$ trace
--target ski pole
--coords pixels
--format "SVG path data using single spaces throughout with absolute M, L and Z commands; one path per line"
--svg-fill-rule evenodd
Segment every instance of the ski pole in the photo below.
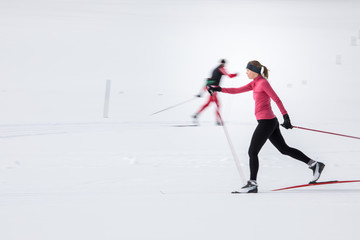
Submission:
M 218 115 L 225 133 L 225 135 L 227 139 L 228 143 L 232 153 L 234 161 L 241 179 L 242 183 L 245 184 L 246 182 L 246 180 L 240 164 L 240 162 L 235 151 L 234 147 L 228 132 L 223 120 L 220 114 L 218 106 L 216 108 L 217 115 Z M 213 94 L 211 93 L 210 93 L 211 95 Z
M 170 109 L 181 105 L 186 103 L 195 99 L 197 97 L 192 97 L 192 98 L 187 100 L 171 106 L 166 108 L 153 113 L 150 115 L 154 115 Z
M 358 137 L 352 136 L 341 134 L 329 132 L 319 130 L 307 128 L 297 126 L 293 126 L 294 128 L 298 128 L 299 129 L 311 131 L 323 133 L 327 134 L 331 134 L 333 135 L 345 137 L 352 138 L 360 140 L 360 138 Z

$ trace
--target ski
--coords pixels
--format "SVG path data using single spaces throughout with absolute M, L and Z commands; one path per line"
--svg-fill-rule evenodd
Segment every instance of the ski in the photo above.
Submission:
M 245 194 L 258 193 L 256 192 L 242 192 L 238 191 L 234 191 L 230 193 L 233 194 Z
M 292 186 L 281 188 L 270 190 L 273 191 L 279 191 L 291 189 L 300 188 L 316 186 L 323 185 L 332 184 L 349 183 L 360 182 L 360 180 L 343 180 L 341 181 L 337 180 L 333 180 L 331 181 L 317 182 L 313 183 L 298 185 Z
M 178 125 L 172 125 L 172 127 L 196 127 L 200 125 L 192 124 L 180 124 Z

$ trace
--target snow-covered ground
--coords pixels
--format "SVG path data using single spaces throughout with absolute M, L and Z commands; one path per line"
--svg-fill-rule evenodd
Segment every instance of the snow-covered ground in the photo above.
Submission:
M 248 82 L 244 70 L 248 60 L 258 59 L 271 70 L 269 80 L 281 98 L 295 125 L 360 137 L 360 128 L 358 64 L 360 60 L 360 4 L 356 1 L 229 1 L 163 1 L 67 0 L 42 1 L 1 0 L 0 8 L 0 240 L 121 239 L 280 239 L 324 239 L 328 240 L 359 239 L 358 223 L 360 219 L 360 183 L 329 185 L 271 193 L 274 188 L 306 183 L 311 179 L 311 171 L 301 163 L 280 154 L 268 142 L 260 153 L 259 194 L 237 195 L 229 194 L 242 186 L 223 128 L 214 125 L 214 107 L 208 109 L 200 118 L 200 127 L 176 127 L 190 122 L 190 117 L 206 99 L 195 98 L 180 106 L 152 116 L 152 113 L 192 98 L 221 58 L 228 59 L 228 72 L 239 72 L 241 76 L 235 79 L 224 78 L 223 86 L 239 86 Z M 294 129 L 282 131 L 288 144 L 298 148 L 314 159 L 327 164 L 321 180 L 345 180 L 360 179 L 359 140 Z M 248 144 L 256 124 L 253 112 L 254 105 L 251 93 L 237 95 L 221 95 L 222 113 L 244 172 L 248 176 Z M 105 82 L 108 78 L 112 82 L 109 118 L 103 119 Z M 281 118 L 275 104 L 274 111 Z

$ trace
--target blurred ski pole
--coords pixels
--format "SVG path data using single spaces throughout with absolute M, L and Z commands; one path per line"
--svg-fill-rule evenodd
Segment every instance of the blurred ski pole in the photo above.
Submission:
M 176 107 L 182 105 L 195 99 L 196 98 L 198 97 L 195 96 L 193 97 L 192 98 L 187 100 L 171 106 L 166 108 L 153 113 L 150 115 L 154 115 L 162 112 Z
M 342 134 L 335 133 L 329 132 L 324 131 L 320 130 L 313 129 L 296 126 L 293 126 L 293 128 L 297 128 L 299 129 L 311 131 L 318 132 L 322 133 L 335 135 L 338 136 L 352 138 L 360 140 L 360 137 L 351 136 Z
M 242 168 L 239 160 L 235 151 L 235 149 L 232 142 L 226 126 L 220 113 L 219 110 L 218 106 L 216 106 L 216 110 L 217 114 L 218 115 L 220 120 L 226 137 L 231 151 L 233 156 L 234 161 L 241 179 L 242 183 L 245 184 L 246 182 L 245 176 L 242 170 Z M 208 91 L 212 96 L 212 93 L 209 89 Z

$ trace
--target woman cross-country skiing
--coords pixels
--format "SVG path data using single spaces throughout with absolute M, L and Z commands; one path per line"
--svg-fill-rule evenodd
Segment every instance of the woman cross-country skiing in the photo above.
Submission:
M 325 166 L 325 164 L 311 159 L 300 151 L 287 145 L 282 135 L 279 127 L 279 123 L 271 108 L 271 99 L 276 103 L 282 114 L 284 119 L 282 126 L 287 129 L 293 128 L 289 116 L 280 99 L 272 88 L 267 80 L 268 76 L 268 69 L 257 61 L 250 61 L 247 66 L 247 75 L 249 79 L 253 79 L 253 81 L 243 87 L 235 88 L 222 88 L 218 86 L 210 86 L 208 91 L 215 92 L 220 92 L 232 94 L 237 94 L 253 90 L 253 97 L 255 101 L 255 114 L 258 124 L 253 134 L 248 152 L 250 160 L 249 159 L 250 171 L 250 179 L 245 186 L 242 187 L 240 192 L 249 193 L 257 193 L 258 189 L 257 179 L 257 175 L 259 167 L 259 163 L 258 154 L 268 138 L 272 144 L 283 154 L 303 162 L 306 163 L 313 172 L 313 179 L 310 183 L 316 182 L 319 178 Z M 263 68 L 263 75 L 260 73 Z
M 237 76 L 237 74 L 229 74 L 225 69 L 225 65 L 226 61 L 222 58 L 221 63 L 221 64 L 214 69 L 212 73 L 212 77 L 207 79 L 206 86 L 205 84 L 204 90 L 207 91 L 207 87 L 211 85 L 212 86 L 220 86 L 220 82 L 223 75 L 227 75 L 228 77 L 232 78 Z M 214 102 L 217 106 L 218 110 L 220 108 L 220 104 L 216 93 L 214 91 L 214 94 L 210 95 L 207 101 L 192 117 L 194 119 L 194 123 L 198 125 L 198 121 L 197 121 L 199 114 L 203 111 L 209 106 L 211 102 Z M 222 125 L 218 111 L 216 111 L 216 124 L 218 125 Z M 201 97 L 201 94 L 198 94 L 197 97 Z

